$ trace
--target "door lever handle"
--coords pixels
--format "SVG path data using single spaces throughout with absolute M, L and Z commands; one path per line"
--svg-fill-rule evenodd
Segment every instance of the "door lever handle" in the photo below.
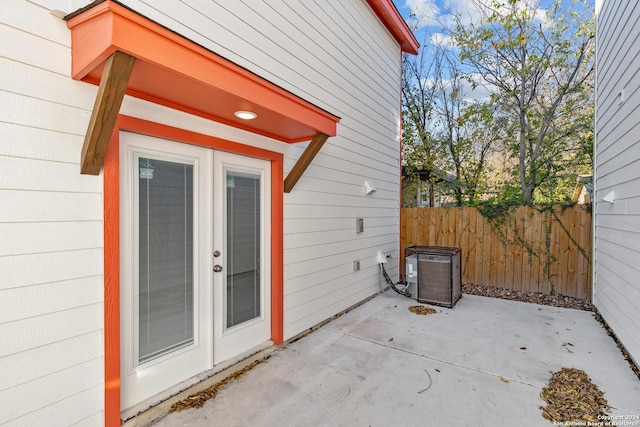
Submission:
M 223 269 L 224 268 L 220 265 L 214 265 L 213 270 L 215 272 L 221 272 Z

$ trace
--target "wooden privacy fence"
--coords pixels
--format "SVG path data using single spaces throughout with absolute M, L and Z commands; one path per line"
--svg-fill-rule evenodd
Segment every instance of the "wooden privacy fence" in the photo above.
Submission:
M 591 300 L 591 214 L 583 204 L 570 207 L 531 207 L 525 206 L 503 211 L 483 214 L 475 207 L 428 208 L 402 208 L 401 213 L 401 248 L 415 245 L 453 246 L 462 248 L 462 269 L 463 283 L 497 287 L 525 291 L 564 295 Z

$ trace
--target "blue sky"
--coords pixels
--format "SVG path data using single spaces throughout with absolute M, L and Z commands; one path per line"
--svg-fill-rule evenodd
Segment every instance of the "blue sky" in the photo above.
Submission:
M 425 31 L 428 32 L 428 41 L 435 43 L 446 43 L 446 38 L 442 32 L 441 28 L 442 24 L 452 24 L 452 14 L 458 15 L 462 23 L 467 23 L 475 21 L 479 18 L 480 14 L 474 5 L 477 0 L 393 0 L 395 5 L 404 19 L 408 20 L 409 16 L 412 11 L 421 18 L 419 29 L 414 31 L 417 39 L 421 45 L 425 45 Z M 543 8 L 545 4 L 549 4 L 552 0 L 540 0 L 542 6 L 535 12 L 540 20 L 544 20 L 545 12 Z M 523 4 L 533 0 L 518 0 Z
M 479 15 L 473 4 L 478 0 L 392 0 L 405 20 L 411 11 L 416 9 L 421 11 L 426 15 L 430 16 L 430 24 L 437 24 L 436 19 L 445 20 L 447 11 L 459 14 L 465 19 L 471 20 Z M 540 8 L 538 12 L 541 19 L 544 15 L 544 8 L 553 2 L 553 0 L 540 0 Z M 537 1 L 535 0 L 519 0 L 518 2 L 523 4 Z M 573 0 L 565 0 L 568 4 L 573 2 Z
M 447 45 L 447 38 L 442 30 L 442 23 L 452 24 L 452 13 L 457 14 L 462 23 L 476 22 L 482 14 L 474 6 L 479 0 L 393 0 L 396 7 L 404 19 L 408 20 L 409 16 L 412 11 L 418 15 L 423 17 L 419 28 L 413 32 L 418 42 L 428 50 L 429 45 Z M 537 21 L 544 22 L 546 18 L 546 8 L 555 2 L 554 0 L 517 0 L 518 5 L 523 6 L 538 3 L 538 7 L 535 12 Z M 471 85 L 466 85 L 463 89 L 464 97 L 471 99 L 483 99 L 488 96 L 488 92 L 481 85 L 472 90 Z M 562 0 L 562 6 L 571 9 L 575 4 L 576 0 Z M 588 0 L 592 7 L 595 0 Z M 494 0 L 481 0 L 487 3 Z M 476 83 L 481 84 L 478 76 Z M 578 8 L 584 7 L 577 5 Z
M 408 20 L 411 12 L 422 17 L 421 24 L 417 30 L 412 29 L 417 40 L 423 47 L 427 47 L 426 54 L 430 54 L 429 45 L 438 44 L 447 44 L 447 38 L 442 29 L 442 24 L 452 25 L 452 13 L 458 15 L 462 23 L 468 23 L 478 19 L 481 15 L 474 6 L 475 0 L 393 0 L 396 7 L 404 19 Z M 479 76 L 470 75 L 478 85 L 474 87 L 470 82 L 460 82 L 463 98 L 473 101 L 488 99 L 489 93 L 484 86 Z M 541 9 L 536 13 L 540 19 L 544 19 L 545 11 Z M 547 3 L 553 0 L 542 0 Z
M 422 45 L 424 41 L 424 31 L 427 30 L 432 41 L 438 41 L 439 34 L 441 34 L 441 23 L 451 23 L 451 13 L 458 15 L 463 23 L 468 23 L 477 20 L 480 14 L 473 4 L 479 0 L 392 0 L 404 19 L 409 19 L 409 14 L 413 11 L 423 18 L 421 22 L 421 26 L 416 33 L 416 38 Z M 545 8 L 554 2 L 554 0 L 539 0 L 539 5 L 536 11 L 536 17 L 542 22 L 545 18 Z M 563 6 L 571 8 L 577 0 L 562 0 Z M 518 0 L 518 3 L 523 5 L 537 2 L 537 0 Z M 589 4 L 594 7 L 594 0 L 588 0 Z M 489 2 L 489 0 L 481 0 L 485 2 Z

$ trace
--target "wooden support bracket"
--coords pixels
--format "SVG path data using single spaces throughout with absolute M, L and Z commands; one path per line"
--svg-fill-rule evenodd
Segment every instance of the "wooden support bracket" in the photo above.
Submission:
M 284 192 L 289 193 L 293 188 L 322 147 L 328 138 L 328 135 L 321 133 L 316 133 L 312 140 L 287 176 L 284 182 Z
M 135 62 L 136 58 L 120 51 L 116 51 L 106 60 L 99 87 L 81 154 L 81 174 L 98 175 L 102 167 L 108 144 L 114 129 L 115 124 Z

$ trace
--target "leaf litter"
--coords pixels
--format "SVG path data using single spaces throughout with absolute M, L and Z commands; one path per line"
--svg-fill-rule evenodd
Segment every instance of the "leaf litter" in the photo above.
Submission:
M 560 295 L 551 295 L 538 292 L 534 292 L 520 291 L 511 289 L 471 284 L 463 284 L 463 293 L 474 295 L 490 297 L 508 300 L 533 303 L 543 305 L 566 308 L 576 309 L 586 311 L 597 312 L 595 306 L 586 300 L 568 296 Z
M 579 423 L 598 422 L 612 410 L 604 397 L 604 393 L 599 390 L 598 386 L 592 383 L 590 378 L 584 371 L 574 368 L 562 368 L 560 371 L 553 373 L 548 385 L 541 390 L 540 398 L 548 404 L 544 407 L 540 407 L 543 417 L 552 422 L 565 423 L 570 422 Z
M 409 311 L 415 314 L 420 315 L 427 315 L 436 313 L 435 309 L 420 305 L 414 305 L 416 306 L 411 306 L 409 307 Z
M 193 408 L 201 408 L 209 400 L 215 398 L 218 392 L 226 385 L 233 380 L 238 380 L 244 376 L 248 372 L 254 368 L 259 364 L 267 361 L 268 357 L 263 359 L 257 360 L 243 368 L 236 371 L 218 383 L 205 389 L 191 395 L 184 399 L 173 404 L 170 409 L 169 413 L 182 411 Z

